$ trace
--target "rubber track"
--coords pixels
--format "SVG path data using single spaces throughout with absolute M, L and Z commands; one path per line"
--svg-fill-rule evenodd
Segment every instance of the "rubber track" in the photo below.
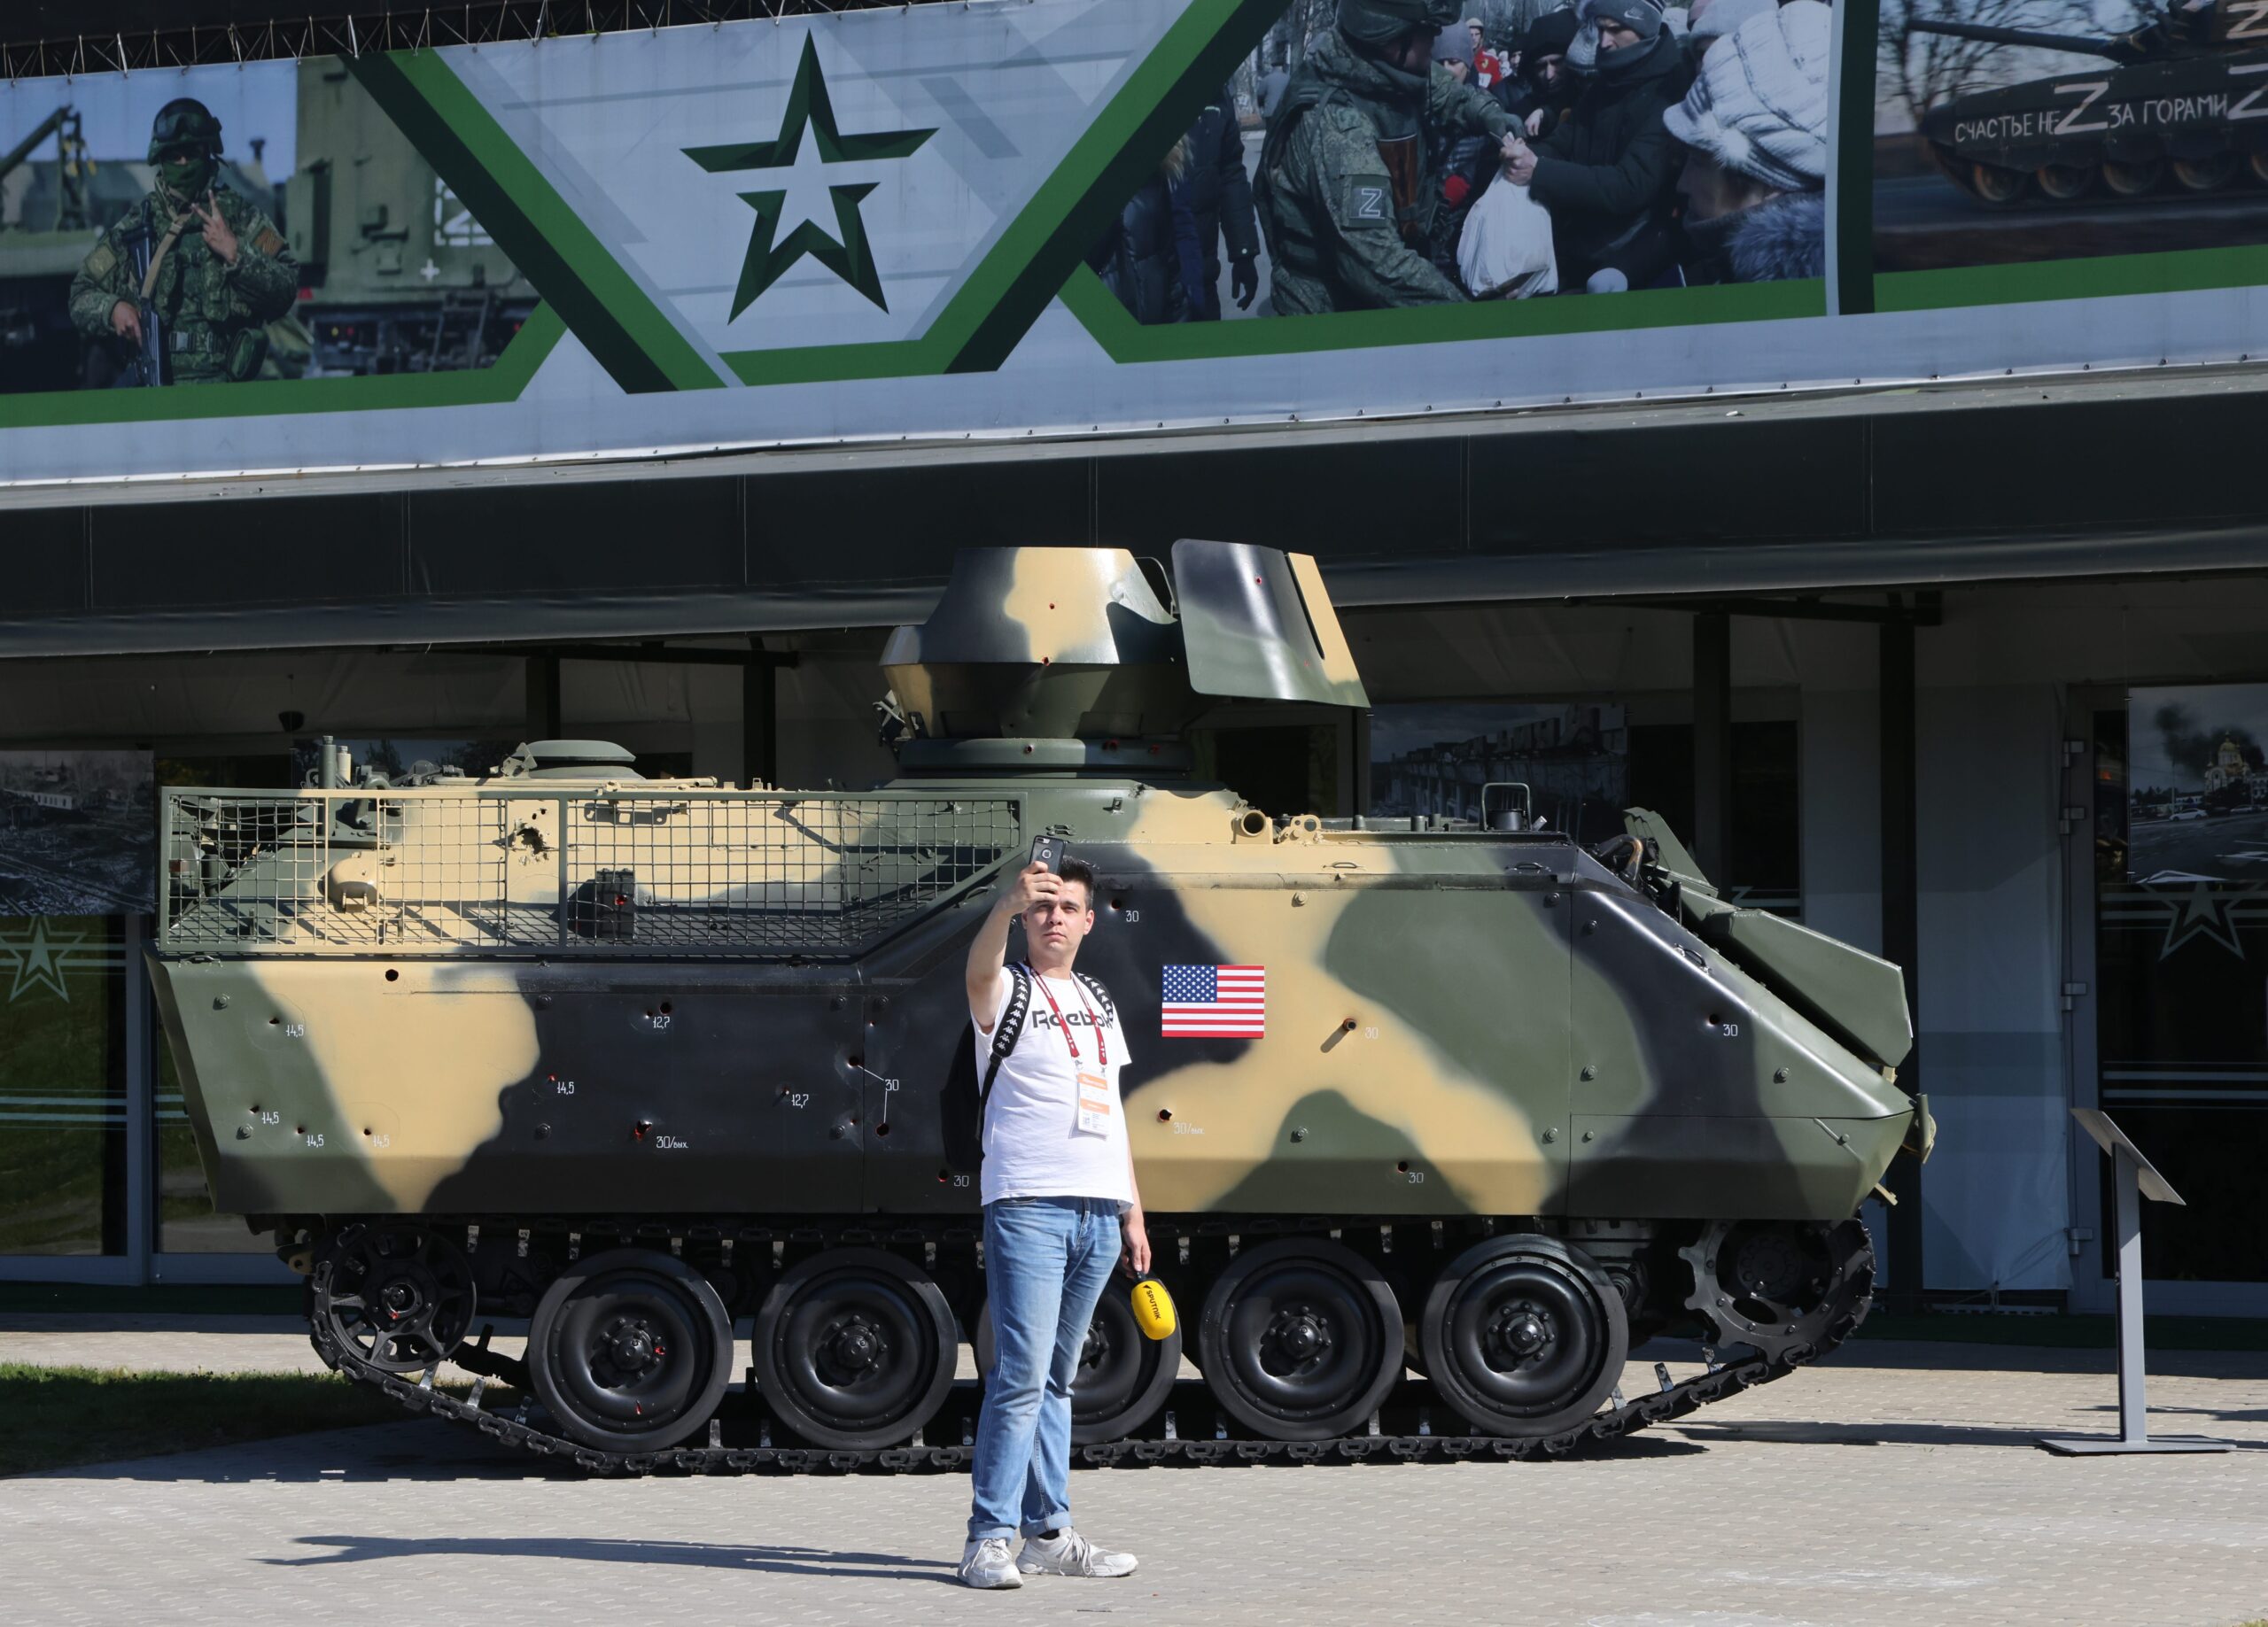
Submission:
M 1557 1435 L 1531 1437 L 1430 1434 L 1352 1436 L 1321 1441 L 1140 1437 L 1073 1448 L 1074 1461 L 1099 1467 L 1149 1465 L 1169 1461 L 1200 1464 L 1521 1460 L 1565 1456 L 1686 1415 L 1756 1385 L 1775 1381 L 1839 1345 L 1862 1321 L 1871 1305 L 1871 1291 L 1861 1295 L 1817 1345 L 1798 1348 L 1775 1362 L 1756 1355 L 1709 1370 L 1637 1399 L 1606 1408 Z M 714 1475 L 951 1471 L 967 1468 L 973 1446 L 919 1445 L 858 1451 L 782 1446 L 681 1446 L 655 1453 L 623 1453 L 590 1447 L 534 1426 L 528 1419 L 542 1415 L 534 1399 L 508 1414 L 436 1388 L 434 1369 L 416 1382 L 370 1366 L 311 1328 L 311 1342 L 325 1361 L 358 1382 L 373 1384 L 412 1413 L 427 1414 L 473 1428 L 504 1445 L 599 1475 Z M 720 1443 L 721 1419 L 708 1424 L 711 1443 Z M 486 1364 L 503 1368 L 506 1359 L 493 1358 Z

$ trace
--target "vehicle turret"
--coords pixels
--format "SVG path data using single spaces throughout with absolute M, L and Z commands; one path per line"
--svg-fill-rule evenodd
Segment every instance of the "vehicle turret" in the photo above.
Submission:
M 1177 737 L 1199 715 L 1223 700 L 1267 700 L 1356 706 L 1368 701 L 1312 559 L 1239 544 L 1186 539 L 1174 545 L 1171 569 L 1122 548 L 983 547 L 960 550 L 947 589 L 928 620 L 893 633 L 882 657 L 892 690 L 883 706 L 883 735 L 906 771 L 1044 771 L 1138 766 L 1147 773 L 1181 771 L 1187 760 Z
M 2160 25 L 2154 24 L 2126 33 L 2109 35 L 2081 35 L 1933 19 L 1917 19 L 1911 23 L 1911 31 L 2031 49 L 2091 55 L 2122 63 L 2140 62 L 2174 54 L 2190 54 L 2205 48 L 2199 43 L 2176 43 Z

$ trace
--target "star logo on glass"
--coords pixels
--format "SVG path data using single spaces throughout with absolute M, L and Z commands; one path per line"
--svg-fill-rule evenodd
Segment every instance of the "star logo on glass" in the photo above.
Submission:
M 936 134 L 935 128 L 846 135 L 839 129 L 812 37 L 807 35 L 777 138 L 684 148 L 685 154 L 711 174 L 790 169 L 789 184 L 737 194 L 757 214 L 728 320 L 734 319 L 806 255 L 828 268 L 880 308 L 888 310 L 859 206 L 879 183 L 869 180 L 834 184 L 824 180 L 827 165 L 908 158 Z M 836 235 L 829 236 L 808 203 L 822 189 L 831 205 Z M 804 162 L 807 134 L 812 162 Z
M 84 934 L 49 934 L 44 919 L 35 918 L 27 936 L 0 940 L 0 972 L 13 972 L 7 999 L 12 1003 L 27 992 L 45 986 L 67 1002 L 71 996 L 64 975 L 77 957 Z

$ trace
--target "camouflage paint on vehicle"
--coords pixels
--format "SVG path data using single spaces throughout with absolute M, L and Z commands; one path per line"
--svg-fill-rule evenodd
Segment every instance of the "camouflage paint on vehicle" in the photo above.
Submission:
M 341 791 L 270 796 L 270 833 L 230 868 L 186 847 L 175 856 L 214 884 L 171 900 L 153 972 L 216 1204 L 249 1215 L 548 1213 L 583 1208 L 675 1213 L 944 1213 L 974 1211 L 973 1186 L 944 1166 L 936 1098 L 966 1027 L 961 965 L 996 879 L 1045 830 L 1097 869 L 1099 926 L 1080 963 L 1114 992 L 1134 1054 L 1123 1081 L 1142 1185 L 1152 1213 L 1818 1220 L 1848 1218 L 1916 1123 L 1916 1106 L 1887 1076 L 1890 986 L 1816 934 L 1783 943 L 1759 917 L 1693 892 L 1698 931 L 1560 835 L 1374 830 L 1249 809 L 1225 789 L 1135 777 L 1211 694 L 1362 703 L 1360 682 L 1312 562 L 1230 545 L 1184 543 L 1175 550 L 1176 609 L 1131 555 L 1108 548 L 969 550 L 931 621 L 897 634 L 886 656 L 916 771 L 867 803 L 521 761 L 512 775 L 365 794 L 379 836 L 338 841 Z M 594 882 L 566 859 L 594 828 L 617 846 L 641 923 L 701 910 L 755 925 L 706 950 L 569 934 Z M 1161 1037 L 1161 968 L 1169 965 L 1265 966 L 1267 1031 L 1258 1039 Z M 934 888 L 871 942 L 791 946 L 762 936 L 824 896 L 865 909 L 856 877 L 882 863 Z M 419 833 L 478 852 L 499 919 L 557 923 L 557 942 L 418 935 L 453 862 Z M 900 842 L 888 795 L 922 808 L 1003 808 L 981 849 Z M 688 852 L 760 850 L 771 880 L 678 879 Z M 201 791 L 175 799 L 183 818 L 215 800 Z

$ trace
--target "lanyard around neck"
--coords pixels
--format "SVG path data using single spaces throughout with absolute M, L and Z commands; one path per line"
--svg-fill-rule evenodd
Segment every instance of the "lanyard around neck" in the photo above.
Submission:
M 1064 1019 L 1060 1008 L 1047 984 L 1047 980 L 1027 965 L 1026 969 L 1033 978 L 1057 1019 L 1060 1031 L 1063 1034 L 1075 1065 L 1080 1060 L 1080 1052 L 1068 1024 Z M 1089 1016 L 1097 1038 L 1099 1066 L 1107 1070 L 1107 1036 L 1103 1026 L 1085 1000 L 1083 990 L 1079 996 L 1082 1010 Z M 1075 977 L 1075 988 L 1078 987 Z

